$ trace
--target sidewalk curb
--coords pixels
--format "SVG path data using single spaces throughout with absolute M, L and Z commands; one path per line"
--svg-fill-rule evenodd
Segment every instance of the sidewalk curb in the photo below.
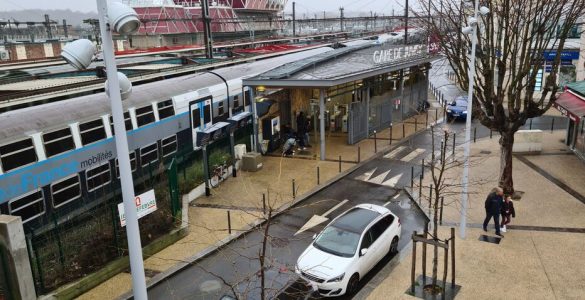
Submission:
M 175 274 L 193 265 L 197 262 L 218 251 L 223 247 L 236 240 L 244 236 L 265 223 L 266 219 L 257 219 L 252 225 L 248 225 L 238 232 L 230 235 L 222 239 L 213 245 L 204 249 L 197 254 L 190 257 L 184 261 L 176 264 L 165 271 L 156 275 L 147 281 L 147 289 L 154 287 Z M 388 153 L 399 146 L 408 142 L 413 138 L 428 131 L 430 127 L 428 127 L 423 130 L 418 131 L 398 142 L 392 145 L 388 145 L 372 156 L 358 163 L 322 184 L 313 188 L 304 194 L 298 197 L 292 202 L 282 205 L 276 209 L 272 219 L 286 212 L 288 208 L 295 206 L 347 176 L 358 169 L 363 165 Z M 120 300 L 133 299 L 132 289 L 116 298 Z M 438 122 L 433 122 L 432 125 L 438 124 Z M 441 119 L 436 121 L 443 121 Z

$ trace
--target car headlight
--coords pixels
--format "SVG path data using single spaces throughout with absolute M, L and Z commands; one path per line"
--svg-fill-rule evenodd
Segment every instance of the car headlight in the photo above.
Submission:
M 449 113 L 451 113 L 453 111 L 450 109 L 445 110 Z
M 467 111 L 463 111 L 463 114 L 467 114 Z
M 345 273 L 344 273 L 340 275 L 335 277 L 328 280 L 327 282 L 339 282 L 343 280 Z

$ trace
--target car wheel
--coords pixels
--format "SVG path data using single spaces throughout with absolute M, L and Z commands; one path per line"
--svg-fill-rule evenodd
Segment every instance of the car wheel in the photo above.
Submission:
M 359 275 L 356 273 L 352 275 L 348 282 L 346 290 L 346 295 L 354 295 L 357 291 L 359 280 Z
M 399 240 L 398 237 L 394 237 L 391 243 L 389 251 L 390 254 L 394 254 L 398 253 L 398 244 Z

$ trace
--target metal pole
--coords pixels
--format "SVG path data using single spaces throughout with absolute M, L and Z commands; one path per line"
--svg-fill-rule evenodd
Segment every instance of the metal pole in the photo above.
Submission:
M 263 206 L 263 213 L 266 214 L 266 194 L 264 193 L 262 194 Z
M 554 123 L 555 119 L 553 116 L 551 126 L 551 133 L 553 133 L 554 127 Z
M 393 126 L 394 125 L 390 124 L 389 131 L 389 136 L 390 134 L 389 141 L 389 145 L 393 144 L 392 143 L 393 133 Z
M 453 157 L 455 155 L 456 143 L 456 133 L 453 133 L 453 140 L 452 153 Z
M 411 166 L 411 189 L 413 188 L 414 174 L 414 166 Z
M 374 152 L 377 153 L 377 137 L 376 133 L 377 134 L 375 130 L 374 133 Z
M 361 149 L 359 145 L 357 149 L 358 151 L 358 153 L 357 160 L 359 164 L 361 161 Z
M 342 163 L 341 154 L 339 157 L 339 173 L 341 173 L 342 169 Z
M 320 89 L 320 105 L 319 109 L 320 125 L 320 158 L 321 160 L 325 160 L 325 109 L 325 91 L 324 89 Z
M 207 145 L 202 146 L 203 165 L 205 182 L 205 195 L 207 196 L 211 196 L 209 182 L 210 178 L 209 173 L 209 166 L 207 152 L 207 148 L 206 150 Z
M 205 1 L 201 1 L 202 7 L 202 15 L 204 23 L 204 36 L 205 50 L 206 58 L 211 59 L 213 58 L 213 44 L 212 39 L 211 22 L 211 18 L 209 12 L 209 4 L 207 0 L 203 0 Z
M 235 177 L 237 176 L 236 167 L 235 150 L 234 133 L 232 132 L 230 132 L 230 150 L 232 158 L 232 176 Z
M 295 179 L 292 179 L 292 196 L 294 200 L 296 197 L 296 192 Z
M 102 40 L 103 57 L 105 63 L 109 90 L 115 134 L 116 151 L 119 164 L 121 186 L 126 220 L 126 228 L 132 279 L 132 286 L 134 299 L 141 300 L 146 300 L 147 296 L 146 281 L 144 271 L 142 251 L 136 206 L 134 200 L 135 194 L 129 155 L 127 138 L 121 97 L 113 46 L 112 33 L 107 27 L 106 21 L 107 7 L 107 2 L 104 0 L 96 0 L 98 11 L 99 23 Z
M 464 144 L 464 165 L 462 179 L 462 207 L 460 213 L 460 237 L 465 240 L 466 234 L 466 230 L 468 199 L 469 165 L 470 142 L 472 114 L 473 92 L 475 72 L 475 58 L 477 39 L 477 28 L 473 29 L 471 54 L 469 68 L 469 83 L 467 109 L 468 114 L 466 116 L 466 130 Z M 478 18 L 479 0 L 475 0 L 474 18 Z
M 293 2 L 292 5 L 292 19 L 293 37 L 297 36 L 296 35 L 296 2 Z
M 317 185 L 321 184 L 320 183 L 320 169 L 318 165 L 317 167 Z
M 231 219 L 230 212 L 228 209 L 227 213 L 228 229 L 228 233 L 230 234 L 232 233 L 231 226 Z

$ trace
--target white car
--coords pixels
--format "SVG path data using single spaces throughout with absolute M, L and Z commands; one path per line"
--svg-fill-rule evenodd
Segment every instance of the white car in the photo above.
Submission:
M 401 226 L 399 218 L 388 209 L 381 206 L 370 204 L 361 204 L 350 209 L 333 220 L 315 237 L 313 241 L 297 260 L 296 273 L 306 280 L 323 296 L 337 296 L 355 293 L 360 279 L 364 277 L 384 256 L 390 252 L 396 253 L 401 232 Z

